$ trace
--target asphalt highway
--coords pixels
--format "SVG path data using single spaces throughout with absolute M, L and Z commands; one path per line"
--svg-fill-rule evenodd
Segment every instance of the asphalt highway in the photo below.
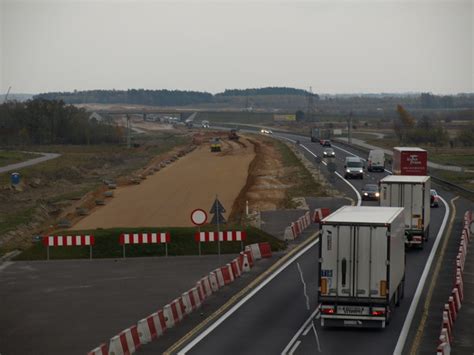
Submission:
M 411 317 L 416 309 L 414 299 L 419 297 L 417 290 L 419 283 L 424 281 L 424 270 L 433 248 L 437 236 L 444 229 L 447 218 L 447 210 L 442 202 L 441 207 L 432 209 L 430 237 L 423 250 L 408 250 L 407 255 L 405 296 L 387 328 L 379 330 L 345 328 L 341 329 L 321 329 L 317 315 L 317 284 L 319 249 L 317 243 L 292 262 L 257 293 L 229 316 L 225 314 L 216 328 L 188 344 L 180 353 L 203 354 L 275 354 L 279 353 L 300 354 L 318 353 L 333 354 L 366 354 L 370 353 L 389 354 L 402 350 Z M 337 189 L 353 199 L 357 203 L 365 205 L 379 205 L 374 201 L 360 201 L 360 192 L 364 184 L 376 182 L 389 173 L 369 173 L 365 171 L 363 180 L 346 180 L 339 176 L 330 174 L 327 169 L 328 158 L 317 164 L 315 156 L 322 156 L 323 147 L 316 143 L 311 143 L 308 137 L 278 133 L 273 136 L 293 141 L 300 140 L 299 149 L 320 168 L 322 172 L 328 175 Z M 364 158 L 356 149 L 340 147 L 336 144 L 332 146 L 336 152 L 336 159 L 332 158 L 336 166 L 336 172 L 343 176 L 344 157 L 356 154 Z M 454 195 L 438 187 L 438 193 L 448 202 Z M 306 285 L 307 300 L 304 291 Z M 301 269 L 300 275 L 297 263 Z M 312 321 L 315 326 L 311 327 Z

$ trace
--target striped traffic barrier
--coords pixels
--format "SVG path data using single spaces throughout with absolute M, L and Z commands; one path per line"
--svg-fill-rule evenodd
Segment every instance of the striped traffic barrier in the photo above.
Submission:
M 138 334 L 137 326 L 135 325 L 126 329 L 119 334 L 115 336 L 110 339 L 109 348 L 109 355 L 129 355 L 135 353 L 141 344 Z
M 184 306 L 184 310 L 186 314 L 189 314 L 200 306 L 200 301 L 198 295 L 193 292 L 195 288 L 183 293 L 182 298 L 182 299 Z
M 448 339 L 449 339 L 449 343 L 452 343 L 453 339 L 452 327 L 449 321 L 449 319 L 448 315 L 446 311 L 443 311 L 443 316 L 442 327 L 446 329 L 447 329 Z
M 234 276 L 230 264 L 226 264 L 226 265 L 220 268 L 220 269 L 222 273 L 223 280 L 225 285 L 227 285 L 233 282 L 234 280 Z
M 212 291 L 214 292 L 218 291 L 220 287 L 219 286 L 219 282 L 218 282 L 216 273 L 214 271 L 209 274 L 209 279 Z
M 462 305 L 461 304 L 461 300 L 459 294 L 459 292 L 457 288 L 453 288 L 452 293 L 452 297 L 453 297 L 456 308 L 456 312 L 459 313 L 459 309 L 460 311 Z
M 162 309 L 158 311 L 154 313 L 147 317 L 139 321 L 138 320 L 137 329 L 138 333 L 141 344 L 145 344 L 149 342 L 164 334 L 166 327 L 166 323 Z
M 203 288 L 204 292 L 206 298 L 210 296 L 212 293 L 213 292 L 211 287 L 210 282 L 209 276 L 202 277 L 201 280 L 197 282 L 201 284 Z
M 217 280 L 217 281 L 219 288 L 221 288 L 225 286 L 225 282 L 223 272 L 221 268 L 219 268 L 212 271 L 215 273 Z
M 171 240 L 170 233 L 168 232 L 152 232 L 150 233 L 122 233 L 119 238 L 119 244 L 122 245 L 123 255 L 124 259 L 126 257 L 125 248 L 126 245 L 155 244 L 165 244 L 165 255 L 168 256 L 168 244 Z
M 47 260 L 51 259 L 50 258 L 50 247 L 61 247 L 84 246 L 89 246 L 89 254 L 91 260 L 92 258 L 92 247 L 95 243 L 95 239 L 93 235 L 65 235 L 67 236 L 59 235 L 49 235 L 42 238 L 43 245 L 47 247 Z
M 247 245 L 245 249 L 247 251 L 251 251 L 252 259 L 255 260 L 261 259 L 260 249 L 258 244 L 256 243 L 248 245 Z
M 239 265 L 242 272 L 250 272 L 251 265 L 250 265 L 249 261 L 248 256 L 245 252 L 241 252 L 239 256 Z
M 164 318 L 166 323 L 166 327 L 169 329 L 173 327 L 180 322 L 183 318 L 184 307 L 182 307 L 182 302 L 180 302 L 180 299 L 176 299 L 171 302 L 171 303 L 164 306 L 163 310 Z
M 449 296 L 448 301 L 448 305 L 451 315 L 452 319 L 455 321 L 457 317 L 457 308 L 455 304 L 455 302 L 453 296 Z
M 271 247 L 269 243 L 267 242 L 262 242 L 264 243 L 259 243 L 258 245 L 260 252 L 261 257 L 264 258 L 268 258 L 272 256 Z
M 88 351 L 88 355 L 108 355 L 109 353 L 108 348 L 108 344 L 104 343 L 94 349 L 89 352 Z
M 232 268 L 232 272 L 233 272 L 235 278 L 242 276 L 241 275 L 241 270 L 239 264 L 239 258 L 235 258 L 237 259 L 232 260 L 230 264 Z
M 295 235 L 293 230 L 291 226 L 291 225 L 287 227 L 286 226 L 284 233 L 284 240 L 293 240 L 295 239 Z

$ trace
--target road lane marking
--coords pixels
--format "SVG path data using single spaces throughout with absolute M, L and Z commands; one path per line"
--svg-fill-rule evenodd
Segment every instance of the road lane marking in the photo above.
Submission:
M 441 200 L 445 206 L 445 215 L 443 219 L 442 224 L 440 228 L 434 244 L 424 268 L 422 275 L 418 283 L 413 300 L 412 301 L 408 312 L 395 348 L 393 354 L 397 355 L 402 354 L 403 349 L 408 335 L 409 330 L 415 314 L 417 307 L 419 301 L 432 263 L 445 228 L 450 213 L 450 209 L 448 203 L 440 196 Z
M 320 311 L 320 307 L 318 306 L 313 312 L 305 321 L 302 326 L 301 326 L 293 337 L 287 345 L 283 350 L 281 354 L 286 355 L 293 345 L 297 340 L 305 329 L 319 313 Z
M 319 242 L 318 236 L 321 233 L 318 231 L 311 236 L 299 246 L 291 251 L 279 260 L 238 293 L 232 297 L 222 306 L 211 315 L 199 324 L 164 352 L 164 354 L 174 354 L 182 346 L 205 327 L 219 316 L 235 303 L 238 299 L 251 290 L 248 294 L 218 319 L 184 347 L 178 354 L 184 354 L 191 349 L 218 326 L 227 318 L 258 292 L 262 288 L 297 259 Z
M 304 336 L 306 336 L 311 329 L 311 326 L 309 326 L 304 330 L 303 335 Z
M 357 206 L 360 206 L 362 201 L 361 200 L 361 196 L 358 190 L 346 179 L 340 174 L 336 171 L 335 174 L 351 187 L 356 194 L 357 198 Z M 316 158 L 318 156 L 304 145 L 302 144 L 298 144 Z M 297 142 L 293 140 L 283 136 L 276 136 L 279 137 L 284 138 L 292 142 Z M 321 162 L 325 165 L 327 165 L 327 163 L 323 161 Z M 357 155 L 350 153 L 355 156 Z
M 306 301 L 306 307 L 309 312 L 310 308 L 310 304 L 309 297 L 307 294 L 307 288 L 306 284 L 304 280 L 303 274 L 300 266 L 298 262 L 296 263 L 303 286 L 303 291 Z
M 302 341 L 297 341 L 292 348 L 289 353 L 289 355 L 293 355 L 296 350 L 300 344 L 301 342 Z
M 436 285 L 443 260 L 448 241 L 451 235 L 454 219 L 456 215 L 456 208 L 454 202 L 460 196 L 456 196 L 449 202 L 452 208 L 452 212 L 445 238 L 444 238 L 439 257 L 436 264 L 430 284 L 429 289 L 426 296 L 423 309 L 423 314 L 416 333 L 415 339 L 411 348 L 410 354 L 416 354 L 418 350 L 424 330 L 425 325 L 428 315 L 429 308 L 433 294 L 434 290 L 434 286 Z

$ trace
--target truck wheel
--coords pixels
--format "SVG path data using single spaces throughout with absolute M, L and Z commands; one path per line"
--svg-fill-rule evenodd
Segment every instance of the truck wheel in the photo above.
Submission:
M 403 299 L 404 297 L 405 280 L 405 279 L 404 277 L 401 284 L 401 288 L 400 299 Z
M 427 241 L 428 241 L 429 237 L 429 231 L 430 231 L 429 227 L 428 227 L 424 235 L 424 240 Z

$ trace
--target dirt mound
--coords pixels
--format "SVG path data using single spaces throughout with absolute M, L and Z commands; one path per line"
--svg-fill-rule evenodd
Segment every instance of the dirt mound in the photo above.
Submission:
M 191 153 L 178 160 L 169 166 L 150 176 L 139 185 L 123 187 L 119 187 L 114 193 L 115 197 L 109 201 L 106 206 L 101 207 L 74 225 L 73 229 L 86 229 L 120 227 L 127 227 L 192 226 L 190 219 L 190 214 L 193 209 L 198 208 L 208 210 L 211 206 L 216 194 L 228 212 L 225 216 L 229 214 L 234 201 L 246 183 L 249 166 L 255 156 L 254 147 L 249 141 L 245 141 L 241 144 L 224 139 L 221 142 L 223 150 L 219 153 L 211 153 L 209 144 L 203 144 Z M 207 141 L 209 137 L 203 135 L 196 140 L 201 138 L 203 143 Z

